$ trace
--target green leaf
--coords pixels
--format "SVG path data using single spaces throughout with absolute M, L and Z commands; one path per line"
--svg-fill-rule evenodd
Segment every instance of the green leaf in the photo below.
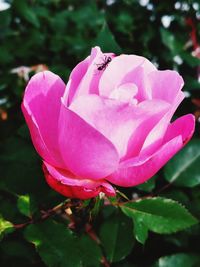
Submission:
M 134 241 L 132 233 L 132 222 L 122 214 L 121 213 L 117 213 L 113 215 L 102 224 L 100 230 L 100 239 L 101 241 L 106 254 L 106 258 L 111 262 L 116 262 L 121 260 L 125 258 L 131 251 L 133 247 L 134 243 Z
M 164 234 L 176 232 L 184 229 L 193 225 L 197 223 L 197 220 L 179 203 L 172 200 L 159 197 L 155 198 L 142 199 L 137 201 L 124 204 L 121 208 L 124 213 L 125 214 L 133 219 L 139 220 L 142 223 L 150 230 L 156 233 Z
M 78 243 L 77 244 L 79 248 L 79 254 L 78 256 L 80 257 L 82 265 L 79 266 L 92 267 L 96 267 L 100 266 L 100 262 L 102 257 L 102 254 L 100 248 L 89 236 L 83 235 L 78 239 Z
M 18 208 L 22 214 L 29 217 L 31 216 L 30 207 L 30 197 L 27 195 L 22 195 L 21 197 L 20 195 L 17 201 L 17 204 Z
M 176 55 L 181 49 L 182 51 L 182 46 L 178 41 L 174 34 L 167 30 L 163 28 L 160 29 L 161 35 L 161 36 L 163 44 L 169 48 L 170 51 L 171 49 L 172 54 Z
M 67 227 L 68 226 L 49 220 L 42 223 L 35 225 L 31 225 L 26 228 L 25 233 L 25 238 L 30 242 L 34 244 L 40 256 L 47 266 L 52 267 L 58 266 L 63 267 L 74 267 L 87 266 L 85 267 L 99 266 L 100 261 L 101 257 L 101 253 L 99 247 L 91 240 L 86 236 L 80 238 L 79 240 Z
M 13 6 L 20 16 L 21 16 L 27 21 L 33 25 L 38 28 L 40 25 L 39 21 L 33 9 L 28 4 L 26 0 L 22 0 L 18 1 L 15 0 L 13 3 Z
M 120 47 L 117 43 L 114 36 L 110 30 L 106 22 L 103 25 L 101 30 L 98 36 L 97 37 L 96 42 L 95 40 L 94 45 L 96 45 L 100 46 L 102 50 L 107 52 L 111 52 L 111 51 L 117 54 L 120 54 L 122 51 Z
M 200 258 L 198 255 L 192 254 L 177 253 L 177 254 L 172 255 L 159 258 L 158 262 L 153 266 L 156 267 L 191 267 L 200 266 L 196 264 L 200 264 Z
M 5 234 L 10 233 L 14 231 L 14 227 L 12 223 L 6 220 L 0 216 L 0 240 L 2 239 Z
M 99 212 L 101 209 L 104 203 L 104 199 L 99 196 L 95 198 L 95 202 L 94 206 L 91 210 L 91 214 L 92 218 L 96 218 L 99 213 Z
M 17 137 L 13 137 L 7 139 L 4 143 L 0 144 L 0 148 L 2 153 L 0 155 L 0 160 L 2 164 L 0 164 L 0 171 L 2 179 L 0 179 L 0 188 L 7 191 L 20 195 L 25 195 L 27 192 L 36 194 L 34 196 L 41 196 L 44 201 L 44 194 L 46 194 L 46 188 L 48 188 L 44 180 L 40 161 L 34 149 L 32 144 L 21 138 Z
M 22 214 L 26 216 L 31 217 L 31 216 L 36 210 L 36 204 L 34 200 L 28 195 L 21 195 L 20 197 L 19 195 L 17 202 L 17 206 L 19 210 Z
M 136 238 L 137 241 L 143 244 L 144 244 L 146 240 L 148 237 L 148 229 L 141 219 L 139 218 L 141 217 L 136 217 L 133 219 L 134 225 L 134 234 Z
M 165 176 L 166 180 L 179 186 L 192 187 L 196 186 L 200 184 L 200 174 L 199 170 L 200 160 L 200 140 L 198 139 L 193 139 L 195 140 L 190 141 L 188 145 L 179 152 L 176 156 L 171 159 L 169 163 L 165 166 L 164 171 Z

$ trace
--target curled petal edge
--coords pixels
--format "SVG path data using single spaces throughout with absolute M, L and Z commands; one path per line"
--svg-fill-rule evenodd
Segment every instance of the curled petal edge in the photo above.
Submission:
M 67 197 L 73 198 L 86 199 L 92 198 L 97 196 L 98 194 L 102 192 L 106 194 L 108 196 L 115 196 L 115 193 L 116 194 L 114 189 L 109 183 L 104 180 L 95 181 L 88 179 L 78 179 L 71 173 L 67 171 L 57 169 L 45 162 L 43 162 L 43 169 L 45 177 L 46 180 L 50 187 L 59 193 Z
M 164 139 L 164 143 L 154 154 L 150 156 L 146 156 L 136 157 L 125 161 L 121 163 L 118 170 L 107 178 L 108 181 L 112 183 L 117 185 L 126 187 L 135 186 L 143 183 L 149 179 L 175 155 L 179 150 L 185 146 L 192 136 L 194 132 L 195 124 L 194 116 L 191 114 L 183 116 L 178 119 L 169 125 L 169 126 Z M 187 127 L 184 126 L 187 125 Z

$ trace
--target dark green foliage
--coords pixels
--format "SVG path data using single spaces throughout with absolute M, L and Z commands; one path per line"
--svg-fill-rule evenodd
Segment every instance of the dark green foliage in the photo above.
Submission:
M 106 219 L 102 224 L 100 228 L 100 237 L 102 244 L 103 247 L 108 260 L 111 262 L 116 262 L 121 260 L 125 258 L 130 253 L 132 249 L 134 244 L 134 240 L 132 235 L 130 234 L 132 230 L 132 225 L 131 220 L 127 219 L 126 216 L 124 216 L 118 212 Z
M 176 232 L 182 230 L 187 227 L 189 227 L 198 222 L 186 209 L 177 202 L 171 200 L 158 197 L 150 198 L 143 199 L 136 201 L 127 203 L 121 206 L 122 211 L 129 217 L 133 219 L 136 228 L 135 232 L 136 236 L 143 236 L 147 234 L 145 233 L 141 233 L 141 228 L 146 232 L 146 228 L 156 233 L 165 234 Z M 141 238 L 144 240 L 144 237 Z
M 82 236 L 78 239 L 65 225 L 56 223 L 56 222 L 48 220 L 48 221 L 35 225 L 31 225 L 26 228 L 25 233 L 25 237 L 29 242 L 33 243 L 42 259 L 49 267 L 59 266 L 63 267 L 72 266 L 76 267 L 83 266 L 89 267 L 94 266 L 99 266 L 100 261 L 101 257 L 101 253 L 100 249 L 95 242 L 91 240 L 88 236 Z
M 166 178 L 169 182 L 173 182 L 176 185 L 188 187 L 194 187 L 199 185 L 200 183 L 200 174 L 199 170 L 200 158 L 200 140 L 198 139 L 194 139 L 167 164 L 165 168 L 165 174 Z
M 200 229 L 198 222 L 200 211 L 200 127 L 198 121 L 193 140 L 168 163 L 155 177 L 142 185 L 132 188 L 120 188 L 116 198 L 107 199 L 105 205 L 102 199 L 80 202 L 67 200 L 49 188 L 44 179 L 41 167 L 41 160 L 34 149 L 20 109 L 20 104 L 27 81 L 12 69 L 27 65 L 29 69 L 29 77 L 34 74 L 35 69 L 47 66 L 52 71 L 59 74 L 66 83 L 70 72 L 77 63 L 89 54 L 92 46 L 99 45 L 104 52 L 125 53 L 142 55 L 158 65 L 159 69 L 174 69 L 180 72 L 185 81 L 184 90 L 190 92 L 177 111 L 177 116 L 193 112 L 198 120 L 200 116 L 200 84 L 197 79 L 199 59 L 192 54 L 200 41 L 200 26 L 199 22 L 200 4 L 198 0 L 184 1 L 160 1 L 118 0 L 112 1 L 100 0 L 96 1 L 52 0 L 7 0 L 11 5 L 9 9 L 0 12 L 0 241 L 0 267 L 23 267 L 96 267 L 100 266 L 129 267 L 200 267 L 199 253 Z M 167 27 L 166 23 L 166 15 L 171 22 Z M 131 200 L 129 204 L 125 196 Z M 71 212 L 76 215 L 71 217 Z

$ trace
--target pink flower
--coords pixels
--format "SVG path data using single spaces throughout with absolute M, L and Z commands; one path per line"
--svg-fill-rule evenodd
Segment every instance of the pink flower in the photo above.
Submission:
M 194 132 L 194 116 L 189 114 L 169 123 L 176 109 L 185 96 L 181 90 L 184 83 L 182 78 L 177 72 L 168 70 L 160 71 L 149 61 L 143 57 L 132 55 L 125 55 L 103 54 L 98 46 L 91 50 L 91 55 L 77 65 L 72 72 L 66 87 L 58 76 L 48 71 L 41 72 L 33 76 L 27 86 L 22 105 L 22 109 L 29 128 L 33 143 L 37 151 L 43 160 L 43 167 L 46 179 L 49 185 L 57 191 L 65 196 L 83 199 L 94 197 L 103 192 L 110 196 L 116 195 L 112 184 L 127 187 L 134 186 L 143 183 L 149 179 L 175 154 L 188 142 Z

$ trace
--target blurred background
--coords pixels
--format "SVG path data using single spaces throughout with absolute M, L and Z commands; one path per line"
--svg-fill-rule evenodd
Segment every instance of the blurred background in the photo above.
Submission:
M 42 256 L 37 254 L 29 239 L 24 234 L 22 229 L 6 236 L 5 222 L 20 224 L 25 222 L 34 215 L 57 204 L 64 199 L 48 187 L 45 183 L 41 169 L 41 162 L 33 147 L 22 115 L 20 106 L 25 86 L 32 75 L 37 72 L 48 69 L 60 75 L 66 83 L 69 75 L 74 66 L 90 53 L 91 47 L 99 45 L 104 52 L 113 52 L 117 54 L 136 54 L 146 57 L 160 69 L 175 69 L 183 76 L 185 83 L 184 89 L 186 97 L 176 112 L 177 116 L 192 112 L 196 118 L 196 131 L 191 143 L 147 184 L 134 188 L 123 190 L 130 197 L 141 196 L 167 186 L 165 190 L 161 190 L 161 195 L 178 200 L 188 208 L 196 217 L 200 217 L 200 143 L 199 139 L 200 103 L 200 0 L 179 1 L 171 0 L 166 1 L 148 0 L 70 0 L 11 0 L 9 1 L 0 1 L 0 219 L 0 226 L 0 233 L 2 240 L 0 244 L 0 266 L 46 266 L 43 262 Z M 193 228 L 177 234 L 164 236 L 151 234 L 144 247 L 137 242 L 127 257 L 110 266 L 127 267 L 133 266 L 140 267 L 150 266 L 167 267 L 179 267 L 179 265 L 160 265 L 158 259 L 162 256 L 170 255 L 179 253 L 182 260 L 181 267 L 195 267 L 194 253 L 199 254 L 199 247 L 195 246 L 195 242 L 200 242 L 199 226 Z M 180 172 L 182 163 L 185 167 L 185 172 Z M 58 265 L 47 265 L 53 267 Z

